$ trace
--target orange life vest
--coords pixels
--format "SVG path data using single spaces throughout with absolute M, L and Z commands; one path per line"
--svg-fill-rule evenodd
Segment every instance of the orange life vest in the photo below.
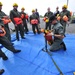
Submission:
M 63 20 L 67 22 L 68 20 L 68 18 L 65 14 L 63 17 Z
M 2 32 L 4 33 L 0 33 L 0 36 L 5 36 L 6 32 L 4 29 L 5 28 L 1 28 L 0 30 L 4 31 Z
M 10 19 L 6 19 L 4 18 L 2 19 L 4 24 L 7 24 L 11 22 L 11 20 Z
M 31 24 L 34 25 L 34 24 L 38 24 L 38 20 L 37 19 L 33 19 L 32 21 L 31 19 Z
M 14 18 L 14 20 L 17 25 L 22 24 L 22 19 L 17 17 L 18 18 Z

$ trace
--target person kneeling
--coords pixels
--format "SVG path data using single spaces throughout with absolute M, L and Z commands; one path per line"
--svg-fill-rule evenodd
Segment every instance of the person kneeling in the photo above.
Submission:
M 52 45 L 50 47 L 50 51 L 54 52 L 55 51 L 62 49 L 64 49 L 64 51 L 66 51 L 66 47 L 63 40 L 64 38 L 64 31 L 63 26 L 59 23 L 54 15 L 53 14 L 50 18 L 50 20 L 53 26 L 52 29 L 54 31 L 46 36 L 53 36 L 54 38 Z

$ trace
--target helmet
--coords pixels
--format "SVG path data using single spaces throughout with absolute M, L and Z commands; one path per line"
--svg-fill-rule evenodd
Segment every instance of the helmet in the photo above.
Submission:
M 13 8 L 14 6 L 18 7 L 18 5 L 19 4 L 15 3 L 13 4 Z
M 0 6 L 4 6 L 3 5 L 0 1 Z
M 23 8 L 22 6 L 21 10 L 25 10 L 24 6 Z
M 62 7 L 67 9 L 69 7 L 66 5 L 62 5 L 64 6 Z
M 32 12 L 35 12 L 34 8 L 33 10 L 32 8 Z

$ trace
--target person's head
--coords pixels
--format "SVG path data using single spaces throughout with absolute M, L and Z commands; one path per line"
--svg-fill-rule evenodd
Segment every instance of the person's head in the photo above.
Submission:
M 33 8 L 32 11 L 33 15 L 35 12 L 35 10 Z
M 56 8 L 56 11 L 60 10 L 59 9 L 58 5 Z
M 50 12 L 50 8 L 48 8 L 47 11 Z
M 17 9 L 18 8 L 18 4 L 16 3 L 14 3 L 13 6 L 14 9 Z
M 50 17 L 50 21 L 53 25 L 57 23 L 57 20 L 55 15 L 53 15 Z
M 37 9 L 35 9 L 35 12 L 37 12 Z
M 25 10 L 24 6 L 23 8 L 22 6 L 21 11 L 24 12 Z
M 62 7 L 62 11 L 64 11 L 69 7 L 67 5 L 63 5 Z
M 3 5 L 1 1 L 0 4 L 0 10 L 1 10 Z

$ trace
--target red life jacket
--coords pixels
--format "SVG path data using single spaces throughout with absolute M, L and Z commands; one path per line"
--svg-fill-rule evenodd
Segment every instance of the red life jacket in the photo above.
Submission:
M 26 14 L 25 17 L 27 20 L 29 16 Z
M 51 40 L 52 42 L 52 36 L 49 36 L 45 35 L 46 40 L 50 42 Z
M 31 24 L 34 25 L 34 24 L 38 24 L 38 20 L 37 19 L 33 19 L 32 21 L 31 19 Z
M 22 19 L 17 17 L 18 18 L 14 18 L 14 20 L 17 25 L 22 24 Z
M 6 19 L 4 18 L 2 19 L 4 24 L 7 24 L 11 22 L 11 20 L 10 19 Z
M 3 27 L 2 29 L 1 27 L 0 31 L 1 29 L 3 33 L 0 33 L 0 36 L 5 36 L 6 32 Z
M 24 14 L 21 14 L 21 19 L 25 18 L 24 17 Z

